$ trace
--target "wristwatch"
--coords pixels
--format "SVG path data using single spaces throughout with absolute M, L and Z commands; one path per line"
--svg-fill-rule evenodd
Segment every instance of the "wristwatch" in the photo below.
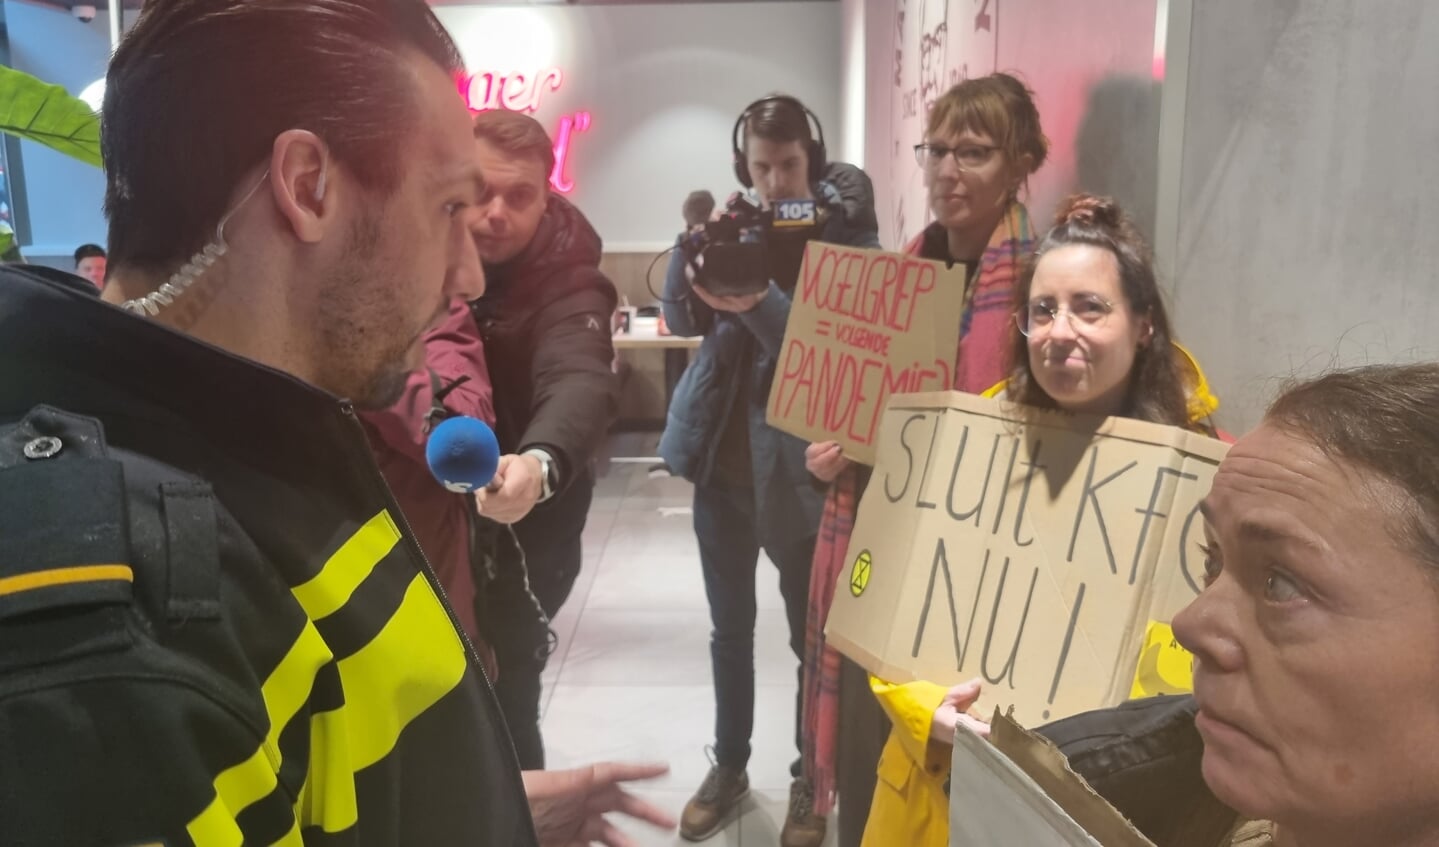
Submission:
M 540 448 L 532 448 L 524 451 L 521 455 L 535 457 L 541 468 L 541 494 L 536 502 L 542 503 L 547 501 L 554 496 L 557 481 L 554 460 L 548 452 Z

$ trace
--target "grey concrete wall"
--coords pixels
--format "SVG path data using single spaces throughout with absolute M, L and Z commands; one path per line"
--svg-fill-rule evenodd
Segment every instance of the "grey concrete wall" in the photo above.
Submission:
M 1193 347 L 1222 398 L 1221 424 L 1240 431 L 1254 425 L 1283 378 L 1313 374 L 1331 366 L 1439 357 L 1439 100 L 1439 4 L 1429 0 L 1200 0 L 1192 5 L 1174 255 L 1160 257 L 1169 270 L 1173 308 L 1181 337 Z

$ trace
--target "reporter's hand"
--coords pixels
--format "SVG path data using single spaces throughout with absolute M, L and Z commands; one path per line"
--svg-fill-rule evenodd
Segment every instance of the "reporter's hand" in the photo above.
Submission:
M 513 524 L 523 519 L 535 506 L 542 492 L 542 469 L 538 459 L 530 455 L 508 454 L 500 457 L 496 473 L 496 480 L 500 483 L 498 488 L 486 488 L 476 492 L 476 506 L 480 514 L 502 524 Z
M 723 296 L 713 294 L 707 291 L 701 285 L 692 284 L 691 289 L 695 295 L 713 310 L 734 313 L 743 313 L 751 310 L 764 300 L 768 293 L 768 287 L 755 294 Z
M 807 446 L 805 453 L 806 469 L 821 482 L 831 483 L 845 470 L 850 466 L 851 461 L 843 456 L 841 447 L 837 442 L 830 441 L 813 443 Z
M 697 283 L 697 272 L 702 269 L 705 257 L 701 254 L 692 261 L 685 263 L 684 272 L 692 293 L 713 310 L 734 313 L 741 313 L 750 311 L 768 296 L 768 286 L 755 294 L 727 296 L 713 294 Z
M 678 825 L 672 816 L 624 790 L 624 784 L 638 780 L 649 780 L 665 775 L 669 769 L 665 764 L 637 764 L 604 763 L 565 771 L 528 771 L 523 774 L 526 793 L 541 847 L 586 847 L 595 843 L 612 847 L 631 847 L 634 843 L 605 818 L 606 813 L 616 812 L 648 823 L 661 829 L 672 830 Z
M 982 737 L 988 738 L 990 725 L 965 713 L 979 697 L 982 683 L 977 678 L 951 688 L 946 694 L 933 715 L 930 732 L 930 740 L 948 745 L 953 745 L 957 725 L 961 724 Z

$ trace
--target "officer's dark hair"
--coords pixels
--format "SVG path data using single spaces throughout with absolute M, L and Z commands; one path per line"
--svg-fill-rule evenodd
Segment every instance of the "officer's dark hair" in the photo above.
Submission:
M 209 242 L 242 177 L 269 157 L 275 137 L 290 129 L 310 130 L 322 139 L 334 157 L 367 189 L 386 195 L 395 189 L 401 172 L 402 138 L 413 131 L 417 81 L 403 69 L 408 56 L 420 55 L 453 74 L 463 67 L 454 43 L 423 0 L 208 0 L 197 2 L 148 2 L 110 62 L 102 114 L 101 142 L 107 177 L 105 209 L 110 221 L 109 242 L 113 264 L 154 273 L 170 272 Z

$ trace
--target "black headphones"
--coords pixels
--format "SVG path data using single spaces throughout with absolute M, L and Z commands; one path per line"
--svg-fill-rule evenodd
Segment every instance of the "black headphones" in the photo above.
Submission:
M 826 150 L 822 126 L 817 116 L 796 98 L 785 95 L 774 95 L 760 99 L 747 106 L 736 121 L 732 134 L 732 148 L 734 172 L 740 184 L 747 188 L 753 188 L 754 183 L 749 171 L 747 160 L 742 148 L 742 132 L 746 121 L 754 110 L 769 103 L 785 103 L 802 112 L 806 117 L 807 125 L 812 122 L 814 133 L 807 145 L 809 169 L 808 177 L 810 184 L 818 183 L 823 175 L 826 163 Z

